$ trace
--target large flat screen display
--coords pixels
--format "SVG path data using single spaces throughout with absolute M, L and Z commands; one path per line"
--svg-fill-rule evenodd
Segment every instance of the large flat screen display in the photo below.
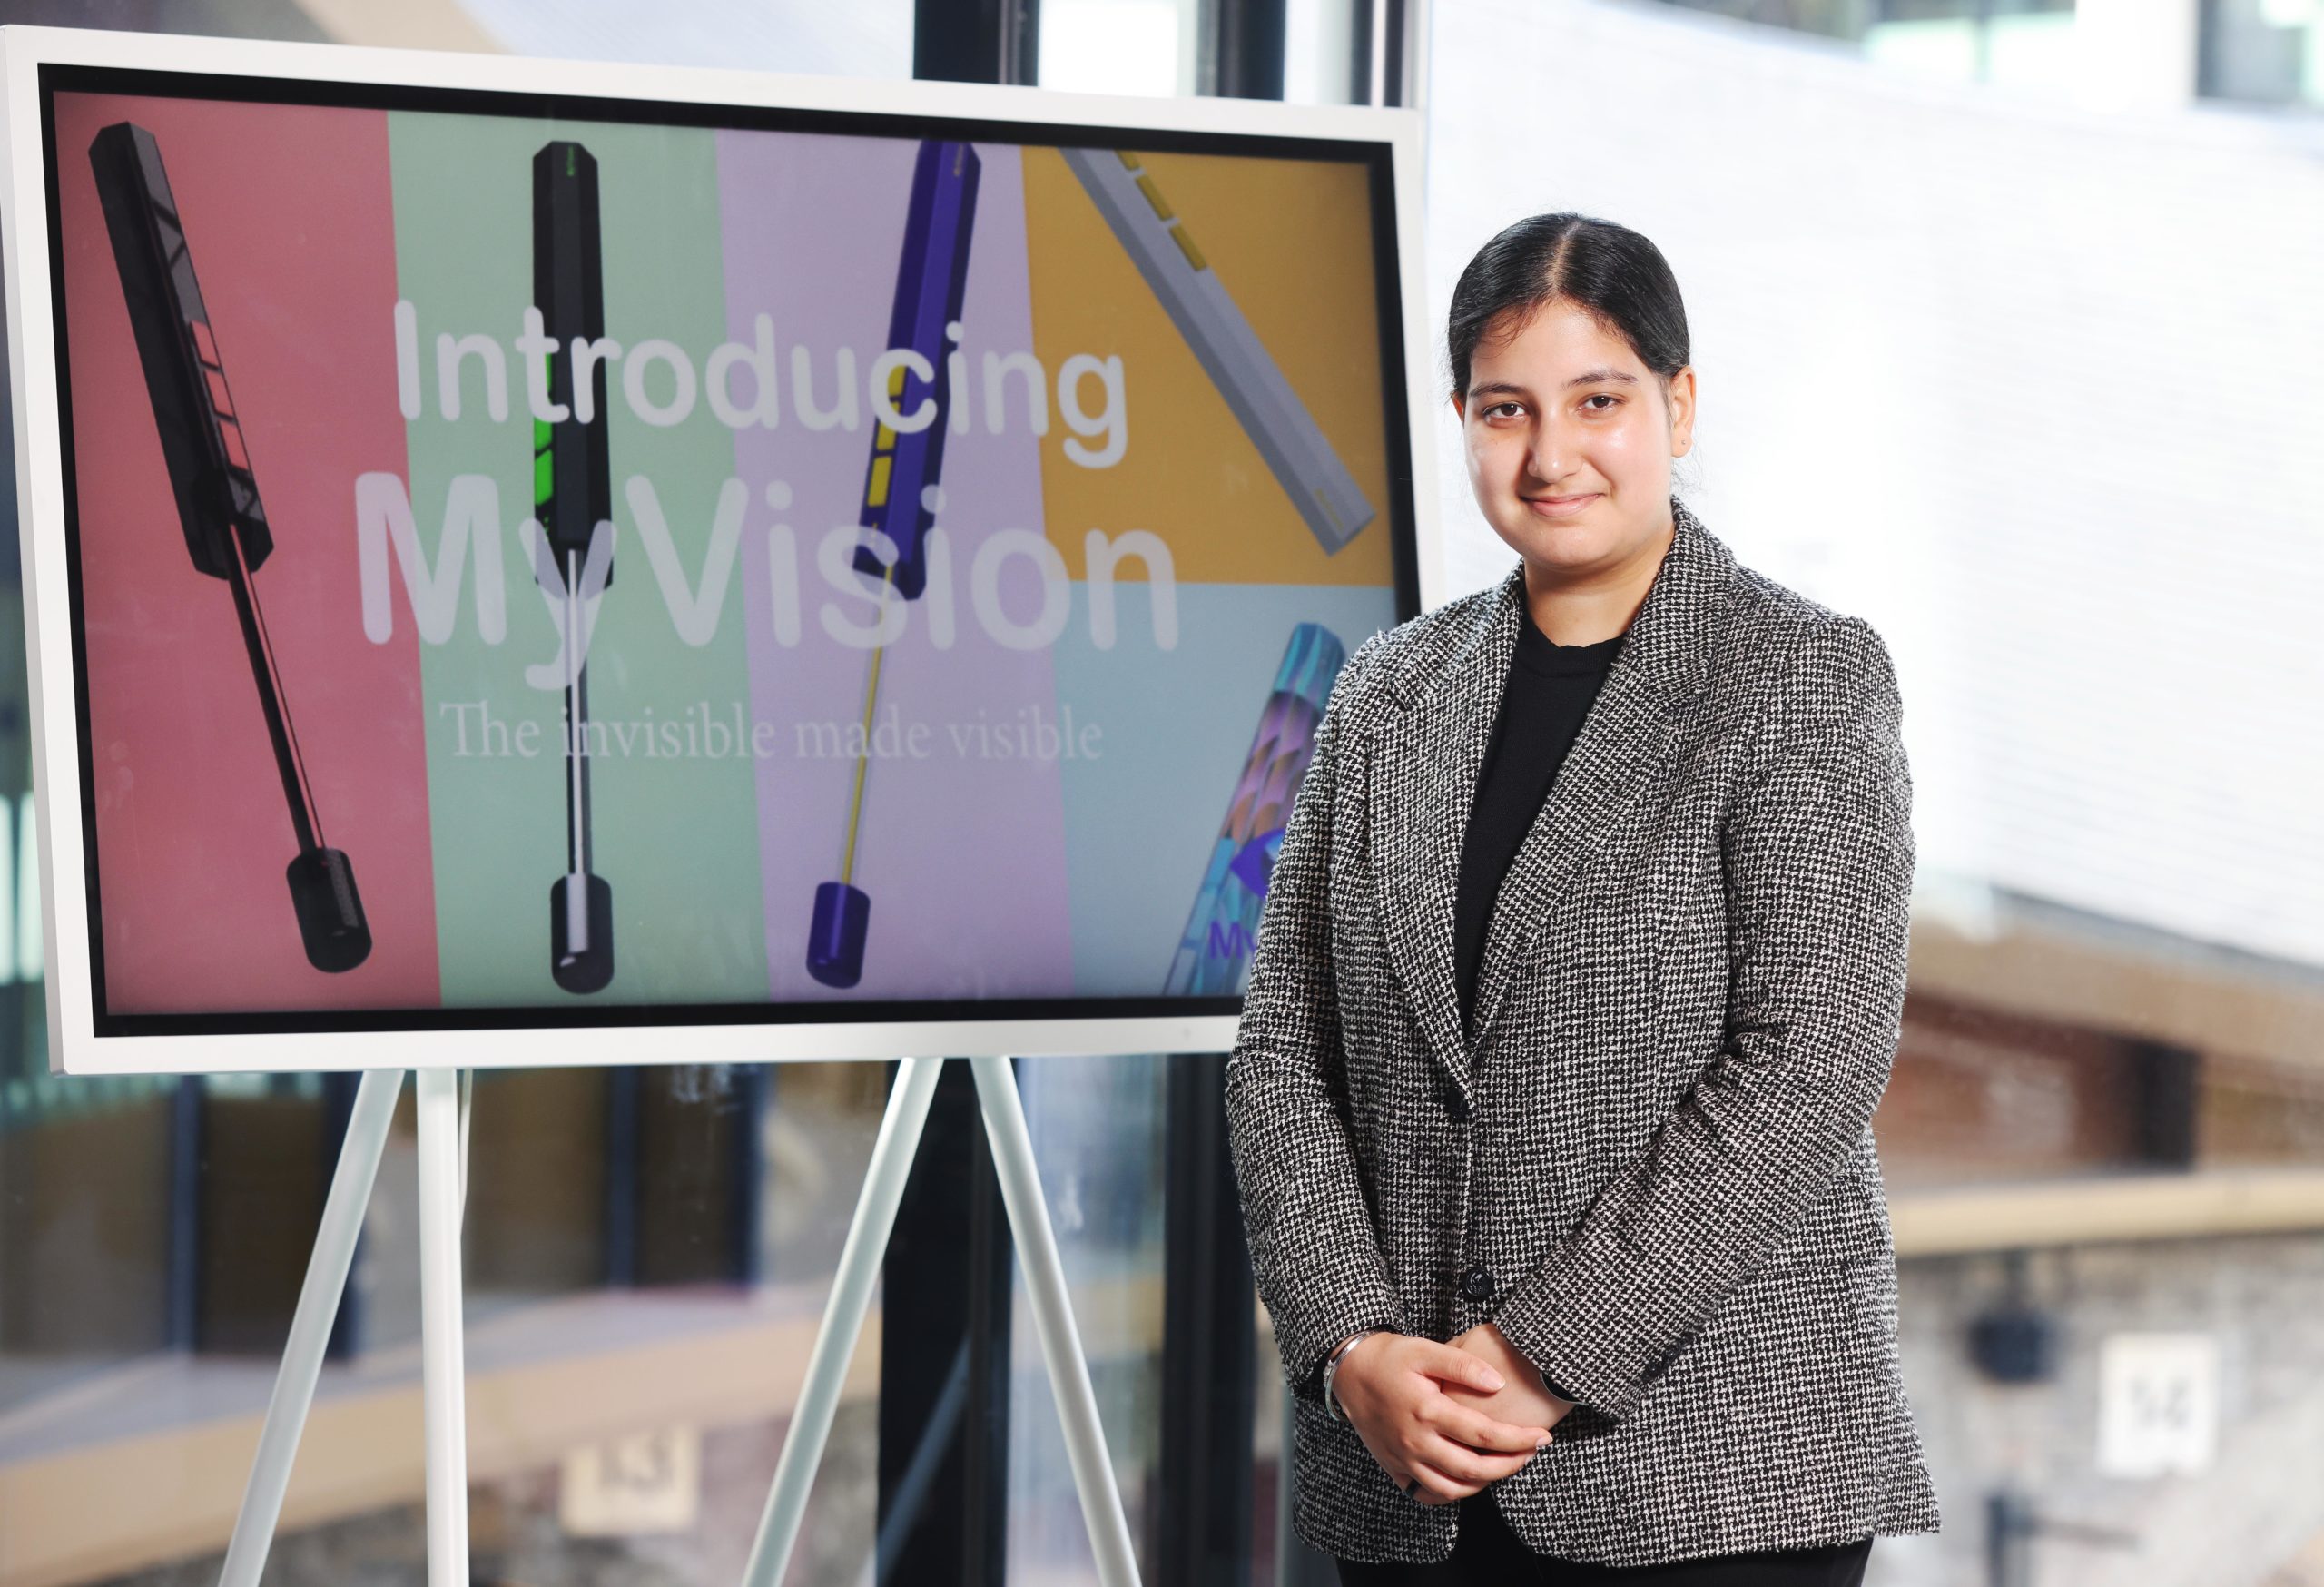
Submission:
M 1248 105 L 1153 105 L 942 85 L 890 85 L 8 30 L 11 313 L 62 1058 L 73 1069 L 318 1067 L 1227 1046 L 1276 845 L 1337 668 L 1364 638 L 1418 609 L 1412 364 L 1399 208 L 1413 177 L 1406 118 Z

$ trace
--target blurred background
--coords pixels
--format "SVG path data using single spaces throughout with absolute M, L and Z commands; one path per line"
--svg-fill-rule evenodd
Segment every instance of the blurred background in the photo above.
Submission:
M 1540 210 L 1581 209 L 1644 231 L 1669 256 L 1690 307 L 1701 419 L 1678 490 L 1745 561 L 1880 628 L 1901 673 L 1920 850 L 1910 1001 L 1878 1132 L 1899 1248 L 1907 1384 L 1941 1494 L 1945 1530 L 1876 1547 L 1870 1587 L 2319 1587 L 2324 1579 L 2324 514 L 2315 501 L 2324 398 L 2324 0 L 126 0 L 0 5 L 4 21 L 792 71 L 1421 106 L 1428 120 L 1425 262 L 1433 340 L 1458 268 L 1502 224 Z M 489 1073 L 478 1081 L 467 1244 L 473 1544 L 479 1582 L 725 1585 L 740 1577 L 892 1074 L 884 1065 Z M 15 534 L 0 532 L 0 1587 L 214 1582 L 352 1093 L 351 1076 L 70 1080 L 47 1076 Z M 1216 1055 L 1020 1060 L 1018 1074 L 1147 1582 L 1330 1584 L 1329 1564 L 1283 1538 L 1282 1397 L 1226 1169 Z M 1096 1577 L 964 1065 L 940 1093 L 811 1507 L 792 1582 L 1080 1583 Z M 406 1096 L 267 1580 L 369 1587 L 424 1580 L 415 1152 Z M 1510 557 L 1473 508 L 1441 401 L 1446 597 L 1492 582 Z

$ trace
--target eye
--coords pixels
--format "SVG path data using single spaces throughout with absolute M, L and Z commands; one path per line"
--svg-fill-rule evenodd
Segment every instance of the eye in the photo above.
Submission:
M 1611 412 L 1612 407 L 1620 405 L 1622 399 L 1610 393 L 1600 392 L 1592 394 L 1584 399 L 1585 403 L 1597 401 L 1602 399 L 1609 403 L 1610 407 L 1592 409 L 1598 412 Z
M 1483 416 L 1489 419 L 1505 411 L 1512 417 L 1521 409 L 1521 404 L 1512 399 L 1493 404 L 1483 409 Z

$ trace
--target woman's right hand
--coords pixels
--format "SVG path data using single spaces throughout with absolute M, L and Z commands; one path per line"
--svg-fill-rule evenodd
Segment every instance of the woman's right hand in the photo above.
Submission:
M 1440 1385 L 1455 1382 L 1490 1395 L 1504 1386 L 1500 1374 L 1479 1357 L 1455 1346 L 1418 1336 L 1382 1332 L 1362 1339 L 1343 1356 L 1334 1376 L 1332 1393 L 1375 1461 L 1421 1503 L 1452 1503 L 1517 1471 L 1553 1437 L 1549 1428 L 1505 1424 L 1449 1395 Z

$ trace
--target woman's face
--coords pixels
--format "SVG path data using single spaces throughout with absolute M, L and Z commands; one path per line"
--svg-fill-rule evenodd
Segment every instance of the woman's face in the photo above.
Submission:
M 1488 522 L 1531 567 L 1554 576 L 1620 566 L 1669 531 L 1671 461 L 1689 450 L 1694 399 L 1694 370 L 1684 367 L 1672 378 L 1667 405 L 1659 383 L 1623 340 L 1569 301 L 1546 304 L 1512 330 L 1506 319 L 1494 324 L 1474 350 L 1468 391 L 1455 396 L 1472 491 Z

